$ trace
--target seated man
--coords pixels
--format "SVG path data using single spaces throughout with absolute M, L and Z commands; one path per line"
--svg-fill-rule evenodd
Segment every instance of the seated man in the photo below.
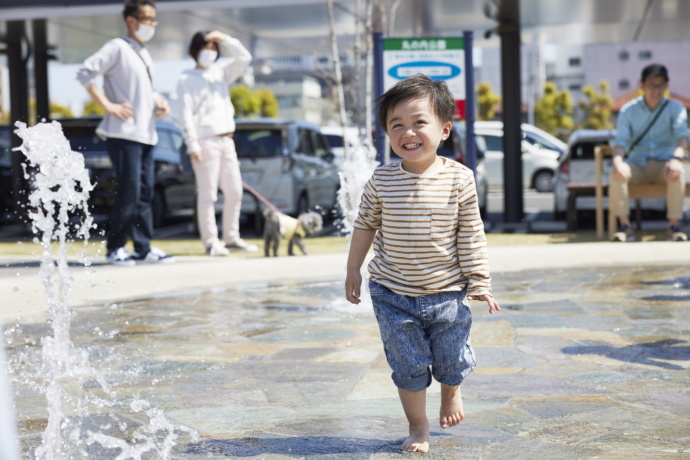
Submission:
M 685 170 L 682 162 L 688 142 L 688 125 L 687 111 L 680 102 L 665 98 L 664 94 L 668 86 L 669 79 L 666 67 L 658 64 L 652 64 L 642 70 L 640 87 L 643 95 L 625 104 L 619 114 L 617 124 L 617 135 L 612 142 L 613 150 L 613 166 L 610 178 L 609 193 L 610 211 L 618 218 L 619 226 L 613 237 L 613 241 L 635 241 L 629 219 L 630 207 L 628 185 L 663 184 L 667 185 L 667 217 L 669 221 L 668 238 L 673 241 L 687 241 L 687 235 L 681 231 L 680 223 L 683 213 L 683 204 L 685 189 Z

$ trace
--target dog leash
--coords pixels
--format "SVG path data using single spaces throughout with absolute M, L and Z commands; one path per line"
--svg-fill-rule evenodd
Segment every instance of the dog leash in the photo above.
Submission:
M 270 208 L 279 213 L 283 214 L 285 213 L 280 210 L 273 204 L 266 199 L 248 184 L 247 183 L 246 181 L 242 180 L 242 185 L 243 183 L 244 188 Z

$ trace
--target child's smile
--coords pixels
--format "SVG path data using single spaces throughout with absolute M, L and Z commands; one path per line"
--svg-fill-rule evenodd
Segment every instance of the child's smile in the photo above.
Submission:
M 387 130 L 393 151 L 404 160 L 402 166 L 406 171 L 418 174 L 427 173 L 437 162 L 437 150 L 440 143 L 448 137 L 452 126 L 451 122 L 441 123 L 434 112 L 427 98 L 404 100 L 392 108 L 387 126 Z

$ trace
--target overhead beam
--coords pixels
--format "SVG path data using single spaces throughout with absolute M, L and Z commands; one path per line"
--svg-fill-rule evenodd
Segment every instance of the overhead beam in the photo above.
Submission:
M 123 6 L 122 0 L 85 0 L 81 1 L 75 0 L 22 0 L 22 7 L 7 7 L 1 2 L 0 7 L 3 20 L 29 20 L 38 19 L 91 16 L 121 14 Z M 265 8 L 286 7 L 286 0 L 196 0 L 192 3 L 188 0 L 156 0 L 156 7 L 159 12 L 171 12 L 197 10 L 224 10 L 236 8 Z M 325 6 L 324 0 L 296 0 L 290 2 L 290 6 L 311 5 Z M 347 4 L 354 3 L 354 0 L 340 0 L 340 3 Z M 15 0 L 10 3 L 14 6 L 18 1 Z

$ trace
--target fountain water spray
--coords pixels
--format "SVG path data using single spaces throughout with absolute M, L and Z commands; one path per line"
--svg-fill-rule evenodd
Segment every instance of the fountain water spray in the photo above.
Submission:
M 0 413 L 0 459 L 7 460 L 19 460 L 19 450 L 17 440 L 17 435 L 14 417 L 14 411 L 7 408 L 14 408 L 7 370 L 7 365 L 4 346 L 0 343 L 0 407 L 4 408 Z M 3 328 L 0 328 L 1 333 Z
M 341 229 L 346 235 L 351 235 L 353 229 L 353 225 L 358 213 L 361 198 L 365 184 L 370 178 L 378 164 L 375 159 L 376 151 L 365 141 L 357 147 L 344 159 L 341 172 L 339 173 L 341 186 L 338 192 L 338 203 L 342 211 Z
M 116 424 L 122 433 L 129 429 L 126 440 L 99 431 L 94 416 L 109 408 L 120 408 L 122 404 L 106 378 L 89 363 L 89 350 L 76 348 L 70 339 L 70 325 L 73 314 L 68 303 L 72 277 L 67 262 L 67 242 L 71 231 L 87 245 L 90 230 L 93 225 L 87 206 L 89 192 L 93 189 L 82 155 L 72 151 L 59 123 L 54 121 L 29 128 L 23 123 L 17 122 L 16 134 L 24 140 L 20 149 L 28 159 L 24 165 L 25 177 L 31 180 L 33 187 L 28 199 L 28 207 L 36 242 L 40 242 L 43 248 L 39 275 L 43 282 L 50 312 L 53 336 L 42 338 L 41 360 L 35 372 L 41 382 L 33 388 L 45 393 L 48 406 L 48 424 L 42 436 L 42 443 L 35 451 L 36 458 L 43 460 L 70 460 L 78 458 L 90 458 L 89 450 L 98 444 L 104 449 L 119 449 L 118 460 L 149 458 L 168 459 L 180 431 L 187 431 L 194 438 L 197 434 L 184 427 L 176 427 L 166 420 L 162 412 L 151 408 L 145 400 L 138 398 L 128 406 L 132 413 L 144 412 L 149 417 L 149 425 L 132 431 L 126 423 L 118 421 L 114 414 L 107 414 L 105 418 L 116 423 L 100 423 L 106 430 Z M 57 262 L 52 257 L 53 242 L 59 243 Z M 90 263 L 84 250 L 78 257 L 88 267 Z M 81 223 L 74 224 L 74 216 L 83 216 Z

